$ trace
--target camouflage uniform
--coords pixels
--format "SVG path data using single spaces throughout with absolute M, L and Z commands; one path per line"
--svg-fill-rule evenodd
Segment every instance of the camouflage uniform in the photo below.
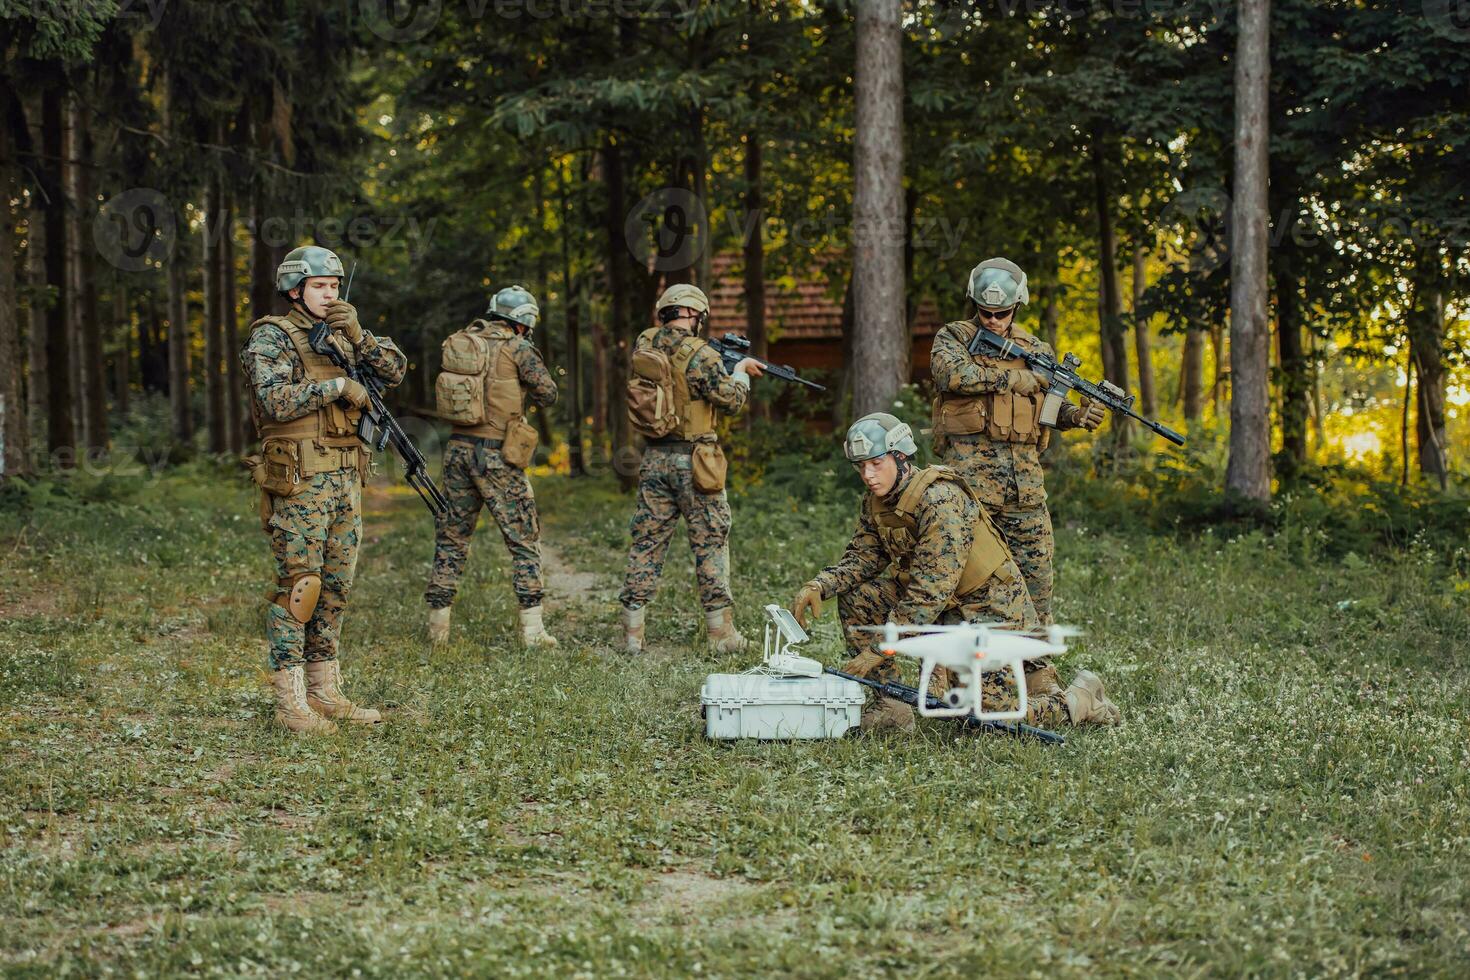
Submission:
M 923 492 L 913 515 L 918 528 L 908 553 L 894 553 L 884 543 L 878 511 L 893 508 L 910 485 L 927 471 L 909 469 L 880 504 L 867 494 L 856 530 L 841 559 L 812 579 L 824 599 L 835 595 L 850 657 L 848 671 L 881 680 L 898 678 L 898 664 L 879 653 L 880 634 L 861 628 L 892 622 L 904 625 L 993 621 L 1029 629 L 1039 622 L 1019 569 L 997 540 L 1002 560 L 985 581 L 956 597 L 979 534 L 990 534 L 983 507 L 951 479 L 935 479 Z M 1053 668 L 1042 664 L 1028 671 L 1028 717 L 1040 725 L 1066 719 L 1066 705 Z M 1004 674 L 986 674 L 984 695 L 987 709 L 1015 706 L 1014 685 Z M 954 682 L 947 671 L 936 670 L 930 694 L 939 695 Z
M 653 599 L 669 543 L 681 515 L 686 521 L 701 605 L 709 613 L 732 607 L 728 545 L 731 517 L 726 491 L 705 495 L 693 487 L 691 444 L 674 438 L 648 441 L 639 472 L 638 504 L 629 527 L 632 539 L 620 601 L 625 609 L 639 610 Z M 733 416 L 743 409 L 750 389 L 728 375 L 717 352 L 705 343 L 695 352 L 684 374 L 691 397 Z M 648 330 L 639 339 L 639 346 L 650 346 L 672 357 L 689 335 L 666 326 Z
M 337 658 L 342 620 L 356 565 L 361 531 L 361 485 L 369 456 L 361 447 L 342 450 L 335 459 L 342 464 L 322 473 L 301 473 L 299 488 L 287 497 L 264 493 L 261 516 L 270 537 L 278 575 L 268 610 L 269 657 L 272 671 Z M 307 419 L 325 411 L 341 411 L 336 382 L 309 379 L 297 347 L 274 317 L 255 322 L 240 358 L 254 398 L 252 406 L 258 426 L 268 438 L 270 425 Z M 339 344 L 351 362 L 366 362 L 388 386 L 397 386 L 405 375 L 408 360 L 389 339 L 374 337 L 364 329 L 362 342 L 355 350 L 345 342 Z M 292 583 L 305 575 L 321 576 L 321 593 L 311 617 L 304 626 L 294 619 L 282 602 Z M 298 310 L 286 318 L 300 330 L 310 330 L 311 322 Z
M 1044 392 L 1025 399 L 1009 394 L 1010 372 L 1021 362 L 971 355 L 967 347 L 977 328 L 972 320 L 947 324 L 936 334 L 931 353 L 931 372 L 940 396 L 936 402 L 935 435 L 943 463 L 963 475 L 990 512 L 1024 576 L 1030 596 L 1042 623 L 1052 622 L 1054 538 L 1040 458 L 1050 435 L 1035 422 L 1028 437 L 987 426 L 980 431 L 955 431 L 977 427 L 959 420 L 962 413 L 945 411 L 963 401 L 983 401 L 986 396 L 1026 403 L 1036 412 Z M 1021 346 L 1051 354 L 1050 346 L 1013 326 L 1009 336 Z M 1059 412 L 1057 429 L 1075 428 L 1084 409 L 1065 403 Z
M 539 607 L 543 599 L 538 514 L 531 485 L 525 471 L 506 462 L 500 453 L 500 441 L 457 430 L 444 450 L 442 488 L 449 502 L 449 512 L 436 529 L 436 544 L 433 565 L 425 595 L 426 604 L 435 609 L 451 606 L 468 556 L 470 541 L 477 526 L 482 506 L 489 511 L 498 526 L 512 559 L 512 585 L 521 609 Z M 533 403 L 543 407 L 553 405 L 558 395 L 557 387 L 531 340 L 497 324 L 486 334 L 503 342 L 523 389 Z

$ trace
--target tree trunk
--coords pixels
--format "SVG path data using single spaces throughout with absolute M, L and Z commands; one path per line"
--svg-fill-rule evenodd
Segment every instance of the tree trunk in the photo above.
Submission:
M 1281 403 L 1280 416 L 1282 433 L 1281 462 L 1281 479 L 1294 480 L 1305 465 L 1307 456 L 1306 436 L 1308 413 L 1309 377 L 1302 338 L 1301 305 L 1295 263 L 1291 261 L 1291 246 L 1285 246 L 1280 256 L 1276 273 L 1277 335 Z
M 45 239 L 46 213 L 38 203 L 33 203 L 28 222 L 29 324 L 27 340 L 27 400 L 30 432 L 38 434 L 45 428 L 48 415 L 49 391 L 49 377 L 47 363 L 49 307 L 51 303 L 47 287 L 47 249 Z
M 96 250 L 91 246 L 92 221 L 95 210 L 90 161 L 93 155 L 89 110 L 75 99 L 72 104 L 74 157 L 72 167 L 74 193 L 72 220 L 76 259 L 77 298 L 79 303 L 77 321 L 80 344 L 80 375 L 83 395 L 82 406 L 86 447 L 95 450 L 106 449 L 109 435 L 104 360 L 95 263 Z
M 79 162 L 81 154 L 75 95 L 69 94 L 64 97 L 63 114 L 62 206 L 64 213 L 64 234 L 67 278 L 62 288 L 66 295 L 68 346 L 68 372 L 73 430 L 79 456 L 91 445 L 88 408 L 90 397 L 83 375 L 84 349 L 84 313 L 81 300 L 83 285 L 80 263 L 80 252 L 84 249 L 78 215 L 83 205 L 80 190 L 77 185 Z
M 1447 487 L 1448 465 L 1445 399 L 1446 370 L 1444 360 L 1445 328 L 1443 283 L 1436 267 L 1426 277 L 1421 263 L 1420 282 L 1416 284 L 1415 294 L 1418 299 L 1409 315 L 1410 356 L 1418 381 L 1416 432 L 1419 469 L 1423 476 L 1436 479 L 1442 490 Z M 1428 259 L 1437 266 L 1441 262 L 1438 249 L 1432 249 Z
M 569 474 L 574 477 L 584 476 L 586 472 L 584 456 L 583 427 L 584 416 L 582 382 L 581 339 L 580 335 L 582 306 L 571 271 L 570 228 L 573 217 L 569 201 L 570 168 L 564 170 L 559 162 L 556 170 L 559 199 L 559 219 L 562 289 L 565 305 L 566 379 L 562 396 L 566 405 Z
M 1132 275 L 1132 310 L 1134 322 L 1135 350 L 1138 365 L 1140 413 L 1146 417 L 1156 418 L 1158 406 L 1156 398 L 1155 379 L 1151 348 L 1151 332 L 1149 319 L 1140 312 L 1146 285 L 1146 262 L 1147 254 L 1142 244 L 1138 243 L 1134 247 Z
M 250 322 L 275 313 L 276 295 L 274 282 L 276 265 L 272 248 L 265 236 L 265 226 L 267 215 L 264 189 L 257 185 L 251 196 L 251 253 Z
M 222 237 L 219 178 L 210 174 L 205 177 L 201 256 L 203 309 L 202 326 L 204 337 L 204 363 L 202 372 L 205 391 L 205 413 L 208 451 L 215 454 L 223 454 L 228 447 L 226 433 L 228 422 L 225 405 L 224 376 L 222 370 L 223 324 L 221 286 L 223 276 L 220 264 Z
M 1038 290 L 1038 298 L 1042 309 L 1041 320 L 1041 330 L 1042 338 L 1059 357 L 1061 352 L 1057 350 L 1059 334 L 1060 311 L 1059 302 L 1060 285 L 1059 272 L 1059 257 L 1053 252 L 1045 277 Z
M 234 232 L 235 214 L 229 188 L 221 184 L 220 202 L 222 231 L 219 243 L 219 304 L 223 329 L 224 389 L 226 428 L 226 448 L 232 455 L 241 456 L 248 439 L 242 368 L 240 362 L 241 343 L 239 333 L 237 301 L 237 271 Z
M 854 386 L 858 372 L 853 359 L 854 337 L 854 291 L 853 278 L 850 272 L 845 289 L 840 322 L 841 346 L 840 360 L 841 374 L 831 406 L 833 428 L 840 432 L 844 430 L 856 416 L 851 410 Z
M 1184 419 L 1192 423 L 1200 418 L 1202 406 L 1203 355 L 1205 342 L 1205 331 L 1192 321 L 1186 327 L 1183 345 L 1181 371 L 1181 381 Z
M 1113 203 L 1103 136 L 1093 138 L 1092 153 L 1094 172 L 1095 206 L 1098 220 L 1099 264 L 1099 332 L 1105 378 L 1125 391 L 1129 390 L 1127 343 L 1122 316 L 1122 304 L 1117 262 L 1117 245 L 1112 213 Z M 1114 450 L 1126 445 L 1131 428 L 1125 416 L 1111 415 L 1110 421 Z
M 623 392 L 628 374 L 630 355 L 628 301 L 625 261 L 626 245 L 623 239 L 623 224 L 626 211 L 622 152 L 620 146 L 610 141 L 602 148 L 604 177 L 607 185 L 607 205 L 605 216 L 607 273 L 611 297 L 611 309 L 608 331 L 612 349 L 606 385 L 609 393 Z M 631 463 L 634 448 L 631 428 L 626 412 L 612 411 L 609 405 L 614 469 L 623 488 L 630 489 L 637 477 Z
M 765 310 L 765 261 L 763 231 L 762 149 L 758 132 L 751 131 L 746 134 L 744 161 L 744 217 L 745 239 L 743 243 L 744 273 L 744 289 L 746 309 L 746 334 L 751 344 L 751 353 L 764 359 L 769 354 Z M 751 418 L 770 418 L 770 401 L 752 399 Z
M 190 400 L 190 350 L 188 325 L 186 317 L 186 259 L 181 238 L 167 264 L 168 355 L 169 392 L 174 439 L 187 446 L 192 443 L 194 428 Z M 175 214 L 179 227 L 185 227 L 183 214 Z
M 1255 502 L 1268 502 L 1271 496 L 1267 297 L 1268 281 L 1268 143 L 1270 0 L 1239 0 L 1235 76 L 1235 159 L 1231 259 L 1230 336 L 1231 408 L 1230 450 L 1225 483 L 1226 491 Z
M 852 413 L 856 416 L 890 409 L 901 386 L 908 380 L 911 342 L 905 325 L 905 294 L 903 270 L 903 139 L 902 6 L 900 0 L 860 0 L 856 7 L 855 124 L 853 178 L 853 291 L 854 295 Z
M 119 280 L 114 286 L 112 297 L 112 318 L 117 340 L 113 363 L 114 373 L 115 407 L 119 417 L 126 416 L 129 410 L 132 367 L 132 318 L 127 287 Z
M 57 466 L 68 469 L 76 463 L 76 432 L 73 422 L 73 393 L 71 381 L 71 359 L 66 217 L 64 195 L 64 122 L 63 99 L 58 78 L 43 94 L 42 123 L 45 185 L 43 189 L 47 199 L 45 229 L 47 286 L 55 293 L 48 310 L 46 328 L 47 344 L 46 357 L 48 376 L 48 447 Z
M 24 398 L 17 294 L 14 231 L 16 222 L 9 203 L 19 198 L 16 186 L 9 120 L 0 120 L 0 481 L 29 473 L 29 445 L 26 403 Z

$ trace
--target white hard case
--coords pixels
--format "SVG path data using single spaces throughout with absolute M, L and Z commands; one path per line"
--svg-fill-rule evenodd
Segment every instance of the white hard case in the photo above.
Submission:
M 813 677 L 783 677 L 749 673 L 708 675 L 700 695 L 709 739 L 733 739 L 750 738 L 772 740 L 840 738 L 850 729 L 858 726 L 865 698 L 862 686 L 852 681 L 829 675 Z

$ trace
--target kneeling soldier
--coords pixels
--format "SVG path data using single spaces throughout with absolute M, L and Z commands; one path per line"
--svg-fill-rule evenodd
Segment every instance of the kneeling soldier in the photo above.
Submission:
M 436 384 L 437 412 L 454 424 L 443 462 L 443 486 L 451 508 L 437 529 L 434 562 L 426 593 L 429 639 L 443 644 L 449 637 L 451 608 L 482 507 L 491 511 L 512 558 L 512 586 L 518 600 L 522 642 L 529 646 L 556 647 L 557 641 L 543 626 L 539 514 L 525 469 L 534 455 L 537 433 L 523 416 L 526 398 L 543 408 L 554 403 L 559 392 L 530 337 L 539 320 L 539 308 L 530 292 L 517 284 L 495 293 L 484 317 L 449 337 L 443 345 L 443 370 Z
M 383 720 L 377 710 L 357 706 L 343 694 L 337 657 L 342 620 L 356 565 L 361 531 L 361 487 L 370 465 L 370 454 L 357 437 L 357 425 L 369 397 L 364 386 L 310 347 L 308 334 L 314 323 L 325 320 L 332 330 L 329 339 L 352 364 L 366 363 L 386 385 L 396 386 L 405 376 L 407 359 L 390 341 L 363 330 L 354 307 L 337 298 L 344 268 L 338 256 L 323 247 L 309 246 L 292 250 L 277 269 L 277 290 L 292 303 L 288 317 L 265 316 L 253 324 L 241 359 L 253 397 L 249 400 L 261 444 L 261 455 L 247 460 L 262 491 L 262 526 L 270 535 L 278 573 L 266 622 L 277 720 L 293 732 L 330 733 L 336 729 L 331 719 L 373 724 Z
M 890 414 L 878 413 L 861 418 L 848 429 L 844 449 L 869 491 L 864 499 L 857 529 L 841 559 L 802 587 L 791 609 L 801 623 L 820 615 L 822 600 L 836 596 L 849 653 L 846 672 L 882 679 L 895 678 L 898 666 L 879 652 L 879 634 L 863 629 L 890 621 L 903 625 L 995 621 L 1021 628 L 1036 627 L 1038 619 L 1021 574 L 989 516 L 963 478 L 943 467 L 915 468 L 909 461 L 918 452 L 909 426 Z M 1117 711 L 1104 696 L 1100 679 L 1086 671 L 1064 692 L 1051 665 L 1037 662 L 1027 665 L 1028 719 L 1034 723 L 1116 721 Z M 912 708 L 885 697 L 863 714 L 863 728 L 913 725 Z M 985 696 L 988 703 L 1000 705 L 1006 696 L 1014 706 L 1014 684 L 1007 693 L 1004 674 L 988 675 Z M 948 671 L 937 671 L 929 694 L 940 695 L 955 681 Z

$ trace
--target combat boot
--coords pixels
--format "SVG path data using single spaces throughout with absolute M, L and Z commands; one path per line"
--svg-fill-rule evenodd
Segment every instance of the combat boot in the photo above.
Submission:
M 314 712 L 308 704 L 304 670 L 300 665 L 271 671 L 270 679 L 276 701 L 275 720 L 291 732 L 318 735 L 333 734 L 337 726 L 331 721 Z
M 433 645 L 441 645 L 448 642 L 449 637 L 452 607 L 445 606 L 438 608 L 430 608 L 427 623 L 428 638 Z
M 307 703 L 311 709 L 324 717 L 361 724 L 378 724 L 383 720 L 379 710 L 357 706 L 341 691 L 341 673 L 339 663 L 336 659 L 324 661 L 308 662 L 305 668 L 307 683 Z
M 1112 725 L 1121 721 L 1121 712 L 1105 695 L 1102 679 L 1093 672 L 1083 670 L 1077 673 L 1072 683 L 1064 692 L 1070 721 L 1075 725 L 1088 724 Z
M 895 729 L 906 732 L 912 731 L 916 726 L 914 709 L 907 704 L 894 698 L 880 696 L 869 706 L 864 709 L 860 718 L 860 730 L 864 732 L 881 731 L 887 729 Z
M 733 622 L 733 607 L 726 607 L 719 610 L 707 611 L 706 616 L 709 647 L 714 653 L 742 653 L 748 645 L 748 640 L 735 629 Z
M 551 649 L 558 646 L 558 642 L 554 636 L 547 632 L 543 624 L 542 606 L 522 608 L 519 613 L 521 630 L 521 638 L 524 645 L 528 647 L 536 647 Z
M 631 654 L 643 653 L 645 638 L 644 622 L 645 618 L 645 608 L 631 609 L 623 607 L 621 611 L 621 617 L 624 633 L 625 651 Z

